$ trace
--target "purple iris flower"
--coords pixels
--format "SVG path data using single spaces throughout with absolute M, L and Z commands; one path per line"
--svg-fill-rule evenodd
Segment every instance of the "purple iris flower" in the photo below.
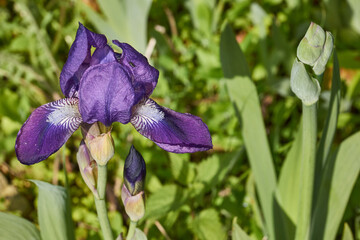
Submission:
M 79 127 L 84 122 L 90 124 L 99 121 L 108 127 L 114 122 L 119 122 L 123 124 L 131 123 L 139 133 L 148 138 L 167 151 L 177 153 L 188 153 L 207 150 L 212 148 L 211 136 L 206 125 L 199 117 L 188 114 L 179 113 L 167 108 L 160 106 L 153 100 L 149 98 L 157 84 L 159 72 L 148 63 L 147 59 L 128 44 L 114 40 L 113 43 L 122 49 L 122 54 L 117 53 L 107 44 L 107 40 L 104 35 L 91 32 L 80 23 L 75 40 L 70 49 L 69 55 L 60 75 L 60 87 L 66 98 L 42 105 L 31 114 L 18 133 L 15 146 L 15 151 L 20 162 L 29 165 L 42 161 L 58 150 Z M 92 48 L 96 49 L 92 54 Z

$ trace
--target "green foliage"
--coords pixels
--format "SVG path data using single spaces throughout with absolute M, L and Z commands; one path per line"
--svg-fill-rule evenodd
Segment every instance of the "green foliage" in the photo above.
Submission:
M 38 207 L 37 205 L 40 230 L 42 239 L 75 239 L 72 219 L 71 218 L 71 211 L 68 200 L 67 201 L 68 196 L 65 188 L 59 186 L 55 186 L 45 182 L 34 180 L 30 180 L 35 183 L 39 189 L 38 198 Z
M 301 103 L 290 91 L 290 74 L 297 47 L 312 20 L 333 34 L 336 48 L 332 63 L 328 64 L 320 84 L 322 89 L 318 104 L 318 140 L 315 173 L 313 201 L 313 221 L 310 229 L 315 239 L 355 239 L 360 237 L 359 204 L 358 150 L 360 119 L 360 57 L 359 4 L 357 0 L 293 1 L 266 0 L 255 3 L 249 0 L 237 1 L 221 0 L 217 1 L 193 0 L 184 1 L 166 0 L 82 1 L 6 0 L 0 2 L 0 209 L 23 217 L 8 221 L 8 213 L 0 213 L 0 238 L 4 232 L 1 228 L 14 229 L 16 234 L 22 234 L 17 225 L 24 223 L 23 231 L 29 230 L 39 240 L 38 223 L 42 229 L 41 215 L 55 211 L 53 207 L 47 211 L 35 189 L 26 179 L 36 179 L 58 185 L 65 185 L 64 169 L 67 170 L 72 206 L 72 218 L 76 226 L 75 239 L 101 239 L 100 227 L 97 219 L 93 196 L 80 177 L 75 156 L 81 139 L 79 131 L 69 140 L 64 151 L 65 165 L 61 161 L 61 153 L 55 154 L 45 161 L 33 166 L 22 166 L 16 159 L 14 144 L 18 130 L 33 110 L 43 104 L 63 97 L 59 85 L 59 75 L 75 36 L 78 22 L 113 39 L 128 42 L 147 55 L 150 61 L 160 72 L 158 85 L 152 96 L 163 106 L 200 116 L 208 126 L 212 136 L 214 149 L 210 152 L 179 155 L 165 152 L 150 141 L 145 139 L 129 126 L 118 124 L 112 125 L 116 152 L 108 167 L 107 197 L 110 220 L 114 235 L 127 230 L 128 222 L 123 207 L 119 204 L 124 160 L 132 143 L 141 152 L 147 164 L 146 195 L 146 217 L 137 225 L 149 239 L 262 239 L 265 235 L 276 236 L 272 239 L 294 239 L 298 220 L 301 178 L 302 126 Z M 57 193 L 64 199 L 63 191 L 55 187 Z
M 36 226 L 27 220 L 17 216 L 10 214 L 0 212 L 0 238 L 4 239 L 13 240 L 40 240 L 40 233 Z

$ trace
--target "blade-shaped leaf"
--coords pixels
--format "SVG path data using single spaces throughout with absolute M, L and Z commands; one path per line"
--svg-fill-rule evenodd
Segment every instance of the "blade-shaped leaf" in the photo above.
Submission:
M 0 239 L 13 240 L 41 240 L 39 231 L 34 224 L 25 219 L 11 214 L 0 212 Z
M 260 200 L 261 207 L 263 211 L 268 233 L 272 236 L 275 236 L 274 229 L 274 219 L 273 208 L 276 183 L 276 177 L 271 154 L 266 134 L 258 96 L 256 88 L 254 84 L 250 79 L 250 75 L 245 58 L 235 38 L 235 36 L 230 26 L 226 26 L 221 36 L 220 47 L 220 55 L 223 72 L 226 78 L 226 85 L 230 99 L 233 103 L 238 114 L 239 120 L 242 126 L 242 133 L 247 153 L 253 173 Z
M 147 238 L 143 231 L 142 231 L 138 228 L 136 228 L 135 231 L 134 235 L 133 240 L 147 240 Z
M 252 81 L 247 77 L 235 77 L 235 78 L 225 80 L 229 95 L 239 115 L 239 120 L 242 126 L 241 131 L 244 141 L 247 154 L 254 177 L 259 196 L 260 202 L 264 215 L 268 233 L 273 236 L 274 222 L 273 211 L 274 197 L 276 185 L 276 177 L 271 154 L 267 140 L 265 129 L 260 108 L 260 106 L 256 88 Z
M 341 84 L 339 66 L 336 50 L 334 50 L 333 57 L 333 73 L 332 80 L 331 93 L 327 116 L 317 151 L 316 160 L 315 172 L 313 201 L 316 202 L 318 195 L 318 190 L 320 186 L 322 177 L 322 173 L 325 162 L 329 154 L 335 133 L 337 125 L 340 105 L 341 91 Z
M 235 76 L 250 76 L 250 72 L 244 55 L 236 40 L 235 36 L 231 28 L 228 24 L 223 31 L 221 35 L 220 48 L 220 57 L 223 73 L 225 78 L 231 78 Z
M 333 75 L 332 80 L 331 95 L 329 104 L 328 113 L 322 134 L 319 145 L 317 153 L 317 160 L 321 165 L 323 167 L 329 153 L 330 149 L 334 136 L 337 124 L 338 117 L 340 104 L 341 92 L 341 87 L 340 76 L 339 65 L 336 50 L 334 50 L 333 59 Z
M 233 219 L 232 228 L 232 233 L 231 231 L 232 240 L 251 240 L 250 235 L 249 237 L 246 233 L 236 222 L 237 219 L 235 218 Z
M 360 138 L 360 132 L 358 132 L 343 141 L 338 150 L 334 154 L 330 155 L 328 160 L 327 160 L 316 204 L 311 231 L 311 239 L 334 239 L 338 229 L 355 182 L 360 172 L 360 160 L 359 162 L 360 150 L 359 146 Z
M 71 218 L 71 214 L 67 199 L 68 197 L 66 189 L 60 186 L 56 186 L 48 183 L 36 180 L 30 180 L 36 184 L 39 190 L 38 197 L 38 215 L 41 234 L 42 239 L 49 239 L 64 240 L 75 239 L 74 234 L 73 223 Z
M 98 3 L 105 17 L 105 19 L 88 7 L 84 6 L 85 13 L 89 16 L 90 20 L 95 26 L 99 32 L 103 33 L 112 40 L 116 39 L 122 42 L 126 42 L 130 44 L 141 53 L 145 53 L 145 50 L 147 42 L 147 21 L 148 15 L 152 1 L 150 0 L 125 0 L 121 1 L 115 0 L 99 0 Z
M 298 211 L 299 207 L 298 207 L 300 196 L 300 177 L 302 146 L 302 124 L 300 121 L 298 132 L 293 143 L 291 148 L 287 155 L 283 165 L 280 173 L 276 195 L 277 200 L 284 213 L 283 218 L 284 226 L 282 227 L 285 231 L 283 232 L 287 235 L 287 239 L 294 239 L 295 235 L 295 226 L 297 222 Z
M 348 224 L 346 223 L 345 222 L 344 226 L 342 238 L 342 240 L 354 240 L 354 238 L 350 228 Z
M 296 224 L 298 211 L 300 182 L 300 166 L 301 162 L 302 142 L 302 124 L 300 122 L 298 132 L 293 143 L 290 150 L 287 155 L 281 170 L 278 183 L 277 194 L 277 198 L 280 204 L 293 223 Z

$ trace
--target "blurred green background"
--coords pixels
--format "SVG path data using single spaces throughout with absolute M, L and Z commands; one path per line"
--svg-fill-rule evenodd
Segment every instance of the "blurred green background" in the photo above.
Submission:
M 160 71 L 159 82 L 152 96 L 160 104 L 180 112 L 188 112 L 201 117 L 208 126 L 213 138 L 214 149 L 207 152 L 179 155 L 167 153 L 139 134 L 130 126 L 117 123 L 113 125 L 113 135 L 116 147 L 116 155 L 109 163 L 107 198 L 111 224 L 116 232 L 122 231 L 126 215 L 119 201 L 124 160 L 132 143 L 141 152 L 147 164 L 146 194 L 148 207 L 145 219 L 139 225 L 150 239 L 224 239 L 229 233 L 234 216 L 242 228 L 256 239 L 260 239 L 263 235 L 255 198 L 254 182 L 243 146 L 238 119 L 225 89 L 219 54 L 220 34 L 226 23 L 230 24 L 244 53 L 259 94 L 264 119 L 277 175 L 297 131 L 301 112 L 301 102 L 290 92 L 289 77 L 297 46 L 312 20 L 333 33 L 340 64 L 340 73 L 342 81 L 342 101 L 335 139 L 335 143 L 339 143 L 360 128 L 360 1 L 356 0 L 261 0 L 257 1 L 243 0 L 189 0 L 185 1 L 167 0 L 104 0 L 60 1 L 26 0 L 18 1 L 0 0 L 0 211 L 10 212 L 36 222 L 36 187 L 26 179 L 36 179 L 64 186 L 64 168 L 68 173 L 73 211 L 72 216 L 76 226 L 76 239 L 99 239 L 99 230 L 93 197 L 81 178 L 76 161 L 76 151 L 82 137 L 78 130 L 62 149 L 47 160 L 32 166 L 21 165 L 16 158 L 14 150 L 16 134 L 33 109 L 43 104 L 63 97 L 59 85 L 59 75 L 75 36 L 79 21 L 95 32 L 105 34 L 109 40 L 116 39 L 129 43 L 149 58 L 151 63 Z M 360 182 L 359 177 L 350 198 L 343 220 L 349 224 L 356 239 L 360 239 Z M 319 123 L 327 116 L 323 107 L 328 103 L 332 64 L 329 64 L 322 83 L 322 92 L 319 108 Z M 64 157 L 67 164 L 61 164 Z

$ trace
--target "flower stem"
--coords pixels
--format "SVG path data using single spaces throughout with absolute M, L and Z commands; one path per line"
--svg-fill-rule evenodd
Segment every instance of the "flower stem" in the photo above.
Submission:
M 315 104 L 307 105 L 303 104 L 303 128 L 302 151 L 301 173 L 301 178 L 302 182 L 300 192 L 300 198 L 298 216 L 297 228 L 296 233 L 296 239 L 301 240 L 305 239 L 309 239 L 309 235 L 311 223 L 312 209 L 313 189 L 314 179 L 314 175 L 316 160 L 316 150 L 317 128 L 317 103 L 313 103 Z
M 127 235 L 126 240 L 131 240 L 133 237 L 134 236 L 137 223 L 138 222 L 132 221 L 130 221 L 130 225 L 128 230 L 128 234 Z
M 98 217 L 103 236 L 105 240 L 111 240 L 115 239 L 113 237 L 111 228 L 109 220 L 107 214 L 105 195 L 107 176 L 107 166 L 105 165 L 98 165 L 98 171 L 97 190 L 99 195 L 99 199 L 98 200 L 96 196 L 95 198 L 95 203 Z

